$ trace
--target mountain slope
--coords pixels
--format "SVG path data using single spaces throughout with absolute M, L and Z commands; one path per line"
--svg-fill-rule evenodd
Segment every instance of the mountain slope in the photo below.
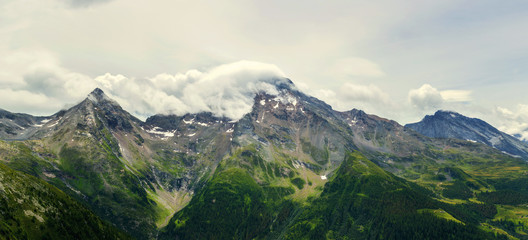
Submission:
M 87 209 L 85 207 L 56 188 L 46 183 L 41 180 L 13 170 L 0 163 L 0 239 L 81 239 L 129 239 L 129 237 L 101 219 Z
M 139 126 L 140 121 L 125 111 L 115 102 L 109 98 L 99 89 L 95 89 L 85 100 L 73 107 L 46 118 L 48 120 L 28 137 L 34 140 L 3 142 L 0 146 L 2 150 L 1 160 L 11 167 L 46 180 L 87 205 L 100 216 L 136 237 L 144 239 L 155 237 L 157 224 L 163 224 L 164 219 L 171 215 L 182 204 L 189 198 L 185 193 L 187 188 L 183 186 L 182 176 L 185 172 L 180 169 L 183 164 L 176 154 L 165 154 L 162 150 L 165 146 L 158 146 L 158 141 L 149 141 L 152 137 Z
M 372 189 L 384 193 L 375 197 L 392 207 L 391 199 L 401 199 L 391 194 L 400 187 L 409 195 L 401 201 L 411 204 L 405 208 L 412 209 L 412 219 L 419 221 L 424 218 L 415 215 L 414 211 L 433 212 L 440 208 L 450 213 L 441 217 L 449 216 L 467 224 L 485 224 L 493 218 L 494 203 L 485 205 L 473 203 L 482 191 L 523 191 L 516 188 L 503 188 L 503 183 L 523 178 L 523 171 L 528 171 L 524 163 L 485 145 L 454 139 L 445 140 L 429 138 L 395 122 L 354 109 L 346 112 L 335 111 L 322 101 L 299 92 L 291 82 L 286 79 L 275 86 L 277 94 L 256 93 L 252 110 L 239 120 L 232 120 L 206 112 L 178 115 L 155 115 L 142 122 L 124 110 L 99 89 L 95 89 L 84 101 L 69 109 L 45 118 L 45 122 L 22 141 L 0 141 L 0 160 L 10 167 L 44 179 L 90 207 L 97 214 L 139 239 L 155 239 L 158 235 L 158 229 L 163 229 L 159 236 L 166 238 L 211 237 L 220 236 L 228 238 L 284 238 L 288 231 L 295 232 L 291 225 L 301 212 L 314 212 L 304 208 L 323 196 L 328 196 L 315 205 L 324 206 L 327 200 L 336 204 L 355 201 L 362 198 L 347 197 L 340 201 L 324 192 L 330 179 L 341 179 L 335 187 L 335 198 L 349 190 L 348 182 L 356 184 L 360 195 L 371 191 L 369 183 L 386 182 L 388 186 Z M 356 168 L 367 164 L 369 168 L 360 168 L 368 177 L 335 177 L 346 173 L 340 173 L 350 158 L 349 152 L 360 153 L 366 160 L 355 161 Z M 458 203 L 455 208 L 437 203 L 428 208 L 414 198 Z M 330 222 L 334 216 L 329 206 L 321 214 L 328 215 Z M 368 218 L 360 226 L 373 225 L 372 219 Z M 416 184 L 428 189 L 426 194 L 417 189 Z M 221 219 L 229 219 L 230 226 L 222 225 Z M 382 219 L 395 220 L 383 217 L 387 214 L 374 212 Z M 303 217 L 309 222 L 307 218 L 320 219 L 310 214 Z M 229 215 L 231 211 L 236 211 L 240 217 Z M 219 233 L 216 229 L 220 227 L 226 231 Z M 494 199 L 495 193 L 484 198 Z M 324 226 L 336 233 L 331 225 Z M 361 218 L 353 213 L 351 219 Z M 201 215 L 202 210 L 212 214 Z M 203 235 L 195 236 L 196 231 Z
M 274 198 L 267 184 L 258 183 L 251 176 L 251 170 L 229 165 L 229 161 L 222 162 L 217 173 L 184 209 L 175 215 L 159 237 L 163 239 L 325 239 L 496 239 L 495 235 L 479 229 L 465 214 L 471 204 L 454 207 L 433 199 L 434 193 L 386 172 L 359 153 L 347 153 L 344 161 L 330 181 L 325 185 L 320 197 L 315 196 L 306 202 L 289 201 L 290 193 L 285 189 Z M 446 213 L 443 215 L 433 215 L 434 209 Z M 457 219 L 453 215 L 465 222 L 466 225 Z M 499 239 L 507 237 L 499 234 Z M 245 157 L 254 158 L 248 153 Z M 481 217 L 480 213 L 471 213 Z
M 348 154 L 346 158 L 333 179 L 327 184 L 320 198 L 314 200 L 309 206 L 305 207 L 299 217 L 293 221 L 285 235 L 284 239 L 495 239 L 494 235 L 485 232 L 472 225 L 465 226 L 457 220 L 446 220 L 430 214 L 423 210 L 441 208 L 442 204 L 432 199 L 430 193 L 419 187 L 384 171 L 357 152 Z
M 454 138 L 464 140 L 479 142 L 498 149 L 514 156 L 518 156 L 524 158 L 528 158 L 528 145 L 514 137 L 498 130 L 482 120 L 474 118 L 470 118 L 454 112 L 444 111 L 438 111 L 433 115 L 428 115 L 420 122 L 404 125 L 407 127 L 415 130 L 426 136 L 436 138 Z
M 39 127 L 48 120 L 44 117 L 37 117 L 26 114 L 16 113 L 12 113 L 2 109 L 0 109 L 0 139 L 6 139 L 21 140 L 29 138 Z

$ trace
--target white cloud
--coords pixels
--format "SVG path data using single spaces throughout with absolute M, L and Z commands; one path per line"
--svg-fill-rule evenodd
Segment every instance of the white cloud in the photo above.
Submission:
M 371 102 L 388 103 L 389 99 L 388 95 L 375 85 L 372 84 L 368 85 L 362 85 L 349 83 L 345 83 L 340 89 L 340 93 L 343 99 L 350 101 L 361 102 Z
M 472 101 L 471 91 L 463 90 L 446 90 L 440 91 L 429 84 L 423 84 L 420 88 L 416 89 L 411 89 L 408 93 L 408 100 L 411 104 L 413 106 L 421 110 L 426 110 L 437 109 L 445 105 L 448 105 L 448 107 L 454 107 L 460 103 L 467 103 Z
M 338 95 L 333 90 L 327 89 L 319 89 L 315 90 L 305 89 L 305 92 L 325 102 L 335 108 L 339 109 L 342 102 L 338 99 Z
M 279 93 L 275 86 L 279 83 L 286 83 L 285 75 L 276 65 L 247 61 L 240 61 L 233 63 L 221 65 L 205 72 L 200 72 L 196 70 L 192 70 L 174 75 L 160 74 L 152 78 L 145 79 L 129 78 L 122 75 L 115 75 L 107 74 L 98 77 L 94 80 L 101 85 L 103 89 L 111 95 L 127 109 L 142 116 L 146 116 L 159 113 L 171 113 L 176 114 L 195 113 L 204 111 L 211 112 L 217 116 L 227 117 L 233 119 L 238 119 L 251 110 L 256 93 L 263 92 L 275 95 Z
M 434 109 L 440 107 L 444 100 L 440 92 L 435 88 L 428 84 L 423 84 L 420 88 L 416 89 L 411 89 L 408 94 L 408 98 L 411 104 L 416 107 L 423 110 L 430 109 Z
M 342 77 L 348 77 L 352 76 L 359 77 L 381 77 L 386 75 L 377 64 L 373 62 L 363 58 L 353 57 L 348 57 L 350 58 L 345 58 L 337 60 L 332 69 L 333 73 Z
M 340 111 L 347 111 L 354 108 L 363 110 L 375 114 L 381 114 L 395 108 L 396 106 L 391 100 L 389 95 L 374 84 L 365 85 L 349 83 L 344 83 L 337 92 L 331 89 L 318 89 L 314 90 L 306 89 L 303 91 L 325 102 L 333 107 L 333 109 Z
M 513 108 L 515 109 L 510 109 L 502 107 L 496 107 L 494 113 L 499 124 L 498 129 L 507 133 L 514 135 L 519 135 L 521 139 L 528 141 L 528 105 L 523 104 L 519 104 Z
M 24 90 L 0 89 L 0 101 L 2 104 L 0 108 L 5 109 L 9 111 L 25 113 L 32 113 L 36 115 L 46 115 L 51 112 L 55 112 L 63 106 L 63 103 L 61 103 L 55 99 L 49 97 L 41 93 L 36 93 Z
M 65 2 L 70 6 L 75 8 L 88 7 L 95 4 L 100 4 L 108 2 L 113 0 L 62 0 Z
M 238 0 L 216 1 L 181 1 L 163 0 L 153 1 L 103 0 L 0 0 L 0 88 L 33 92 L 26 84 L 45 83 L 48 88 L 41 91 L 59 90 L 50 86 L 68 82 L 64 96 L 49 97 L 50 101 L 67 102 L 85 96 L 84 87 L 75 90 L 76 81 L 66 81 L 69 73 L 77 73 L 90 79 L 108 72 L 122 75 L 137 81 L 136 87 L 152 84 L 164 89 L 164 95 L 152 95 L 150 100 L 166 106 L 159 109 L 180 108 L 171 98 L 180 99 L 181 89 L 189 81 L 200 77 L 156 74 L 181 72 L 185 75 L 188 68 L 202 71 L 218 64 L 246 59 L 272 63 L 282 68 L 292 80 L 306 83 L 301 89 L 326 89 L 335 93 L 334 101 L 326 100 L 337 108 L 364 107 L 385 117 L 405 121 L 408 114 L 422 114 L 421 109 L 407 105 L 409 89 L 421 86 L 425 79 L 440 92 L 443 107 L 470 102 L 486 106 L 512 106 L 523 101 L 524 89 L 528 88 L 527 74 L 521 57 L 527 48 L 528 42 L 519 40 L 528 37 L 526 8 L 497 1 L 467 3 L 458 1 L 352 1 L 340 0 L 328 2 L 312 0 L 304 1 L 302 8 L 290 1 L 242 1 Z M 376 104 L 349 100 L 345 105 L 341 90 L 344 80 L 352 80 L 356 83 L 368 86 L 370 80 L 390 95 L 395 105 L 405 105 L 406 111 L 389 111 Z M 33 56 L 60 68 L 38 67 L 46 70 L 32 71 L 30 67 Z M 43 49 L 54 54 L 48 59 L 38 51 L 18 57 L 10 53 L 16 51 L 33 52 L 29 49 Z M 441 91 L 450 86 L 472 87 L 473 93 Z M 6 63 L 8 56 L 21 64 Z M 145 76 L 153 77 L 157 82 L 149 81 Z
M 4 53 L 0 58 L 1 67 L 0 71 L 1 107 L 7 110 L 42 115 L 52 114 L 68 104 L 76 103 L 85 98 L 88 93 L 98 86 L 102 88 L 119 102 L 124 108 L 141 117 L 147 116 L 159 113 L 173 113 L 177 114 L 192 113 L 203 111 L 213 112 L 215 115 L 238 119 L 251 110 L 255 93 L 262 91 L 272 94 L 277 94 L 274 84 L 278 81 L 285 81 L 283 72 L 275 65 L 249 61 L 242 61 L 218 66 L 206 71 L 191 70 L 173 75 L 164 73 L 150 78 L 134 78 L 119 74 L 105 74 L 94 78 L 68 70 L 62 67 L 56 56 L 47 50 L 38 49 L 22 49 L 15 51 L 0 51 Z
M 22 111 L 34 114 L 49 114 L 59 110 L 62 105 L 77 101 L 85 96 L 86 92 L 93 90 L 96 86 L 95 82 L 88 76 L 70 71 L 59 66 L 56 56 L 48 51 L 37 48 L 29 48 L 12 51 L 8 51 L 4 49 L 0 49 L 1 56 L 0 59 L 0 89 L 2 89 L 2 108 L 12 111 Z
M 472 91 L 464 90 L 444 90 L 446 91 L 441 91 L 440 93 L 444 101 L 449 102 L 468 102 L 472 100 L 472 99 L 471 95 Z

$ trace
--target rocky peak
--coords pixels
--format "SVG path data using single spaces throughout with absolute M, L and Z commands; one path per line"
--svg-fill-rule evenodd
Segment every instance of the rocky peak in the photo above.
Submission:
M 110 104 L 110 105 L 119 106 L 119 104 L 115 101 L 109 97 L 99 88 L 95 88 L 87 97 L 87 101 L 88 100 L 97 105 Z
M 445 117 L 454 118 L 462 116 L 464 116 L 456 112 L 452 111 L 443 110 L 439 110 L 433 115 L 436 117 Z
M 422 121 L 415 123 L 404 125 L 426 136 L 434 138 L 452 138 L 482 143 L 500 150 L 507 153 L 515 156 L 528 157 L 528 146 L 514 137 L 500 131 L 484 121 L 476 118 L 470 118 L 455 112 L 441 110 L 432 115 L 425 116 Z

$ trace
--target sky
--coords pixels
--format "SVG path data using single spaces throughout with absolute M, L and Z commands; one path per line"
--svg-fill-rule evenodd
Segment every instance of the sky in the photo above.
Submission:
M 456 111 L 467 116 L 481 118 L 503 131 L 528 139 L 528 40 L 528 3 L 521 0 L 502 1 L 488 0 L 475 1 L 457 0 L 428 1 L 418 0 L 363 1 L 351 0 L 324 1 L 316 0 L 297 1 L 285 0 L 278 1 L 234 0 L 217 1 L 141 0 L 0 0 L 0 108 L 10 111 L 42 115 L 49 115 L 79 102 L 96 87 L 100 87 L 130 112 L 141 118 L 158 113 L 182 113 L 208 110 L 218 115 L 238 118 L 250 109 L 252 97 L 257 91 L 274 92 L 270 79 L 275 76 L 290 78 L 301 91 L 325 101 L 337 110 L 343 111 L 357 108 L 404 124 L 417 121 L 439 109 Z

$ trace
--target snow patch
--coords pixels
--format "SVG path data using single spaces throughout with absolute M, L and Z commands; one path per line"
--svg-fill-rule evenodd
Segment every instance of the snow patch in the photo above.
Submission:
M 260 99 L 260 104 L 263 105 L 265 105 L 266 101 L 267 100 L 263 99 L 261 101 Z
M 456 115 L 452 113 L 449 115 L 453 118 L 456 118 Z
M 60 119 L 58 120 L 54 123 L 48 126 L 48 128 L 54 127 L 55 126 L 59 123 Z
M 192 133 L 190 134 L 186 135 L 190 137 L 191 137 L 195 135 L 197 133 Z
M 158 127 L 155 127 L 150 130 L 145 130 L 149 133 L 153 134 L 160 135 L 164 136 L 164 139 L 166 139 L 170 137 L 173 137 L 176 130 L 170 131 L 159 131 L 162 130 L 162 129 Z
M 495 137 L 493 137 L 490 139 L 489 140 L 492 145 L 493 146 L 494 146 L 500 143 L 501 139 L 502 141 L 501 137 L 493 136 Z
M 194 118 L 188 121 L 184 120 L 181 120 L 186 124 L 193 124 L 194 120 Z
M 205 127 L 210 126 L 206 123 L 197 122 L 198 125 L 205 126 Z
M 226 133 L 231 133 L 235 131 L 233 130 L 235 129 L 231 128 L 227 130 L 226 129 Z
M 322 175 L 319 177 L 323 180 L 327 180 L 327 176 L 326 175 Z

